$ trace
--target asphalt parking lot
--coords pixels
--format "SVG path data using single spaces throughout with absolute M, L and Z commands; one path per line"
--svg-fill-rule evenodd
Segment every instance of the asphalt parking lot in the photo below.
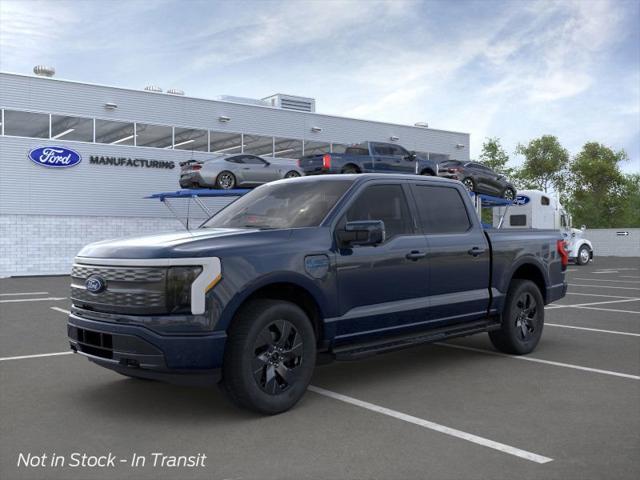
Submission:
M 354 361 L 318 366 L 310 390 L 294 410 L 272 418 L 244 412 L 228 402 L 217 388 L 191 388 L 125 378 L 68 352 L 65 311 L 69 308 L 67 277 L 9 278 L 0 281 L 0 479 L 52 478 L 309 479 L 371 478 L 390 479 L 430 478 L 557 479 L 640 478 L 640 258 L 600 258 L 586 267 L 569 266 L 569 293 L 562 301 L 547 307 L 545 331 L 539 348 L 528 357 L 512 357 L 494 352 L 486 334 Z M 153 453 L 172 455 L 206 455 L 205 466 L 182 467 L 152 466 Z M 68 460 L 73 452 L 118 457 L 113 467 L 71 467 Z M 48 455 L 44 466 L 17 466 L 20 454 Z M 65 466 L 50 466 L 53 454 L 66 458 Z M 133 465 L 132 454 L 146 459 L 145 467 Z

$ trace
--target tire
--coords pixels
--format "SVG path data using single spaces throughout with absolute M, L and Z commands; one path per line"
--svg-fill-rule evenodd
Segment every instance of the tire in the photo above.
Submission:
M 236 179 L 232 172 L 226 171 L 221 171 L 216 178 L 216 188 L 226 190 L 233 189 L 236 185 Z
M 294 170 L 293 170 L 286 173 L 283 178 L 297 178 L 301 176 L 300 173 Z
M 588 264 L 590 259 L 590 251 L 587 245 L 583 245 L 579 248 L 578 253 L 576 259 L 576 263 L 581 266 Z
M 356 174 L 360 173 L 356 167 L 352 165 L 346 165 L 341 171 L 341 173 L 346 174 Z
M 504 199 L 513 201 L 516 197 L 516 193 L 512 188 L 508 187 L 504 190 L 502 196 Z
M 544 324 L 544 303 L 542 295 L 538 287 L 534 282 L 528 280 L 514 279 L 511 284 L 508 292 L 502 317 L 502 326 L 500 330 L 489 332 L 490 340 L 496 349 L 509 354 L 522 355 L 532 352 L 536 347 L 541 337 Z
M 312 324 L 303 310 L 293 303 L 279 300 L 260 299 L 252 301 L 241 309 L 234 319 L 228 333 L 228 337 L 224 355 L 223 372 L 223 385 L 232 401 L 242 407 L 265 414 L 272 415 L 287 411 L 297 403 L 306 391 L 314 369 L 316 357 L 316 340 Z
M 466 189 L 471 192 L 475 192 L 475 184 L 472 178 L 471 177 L 467 177 L 462 180 L 462 182 Z

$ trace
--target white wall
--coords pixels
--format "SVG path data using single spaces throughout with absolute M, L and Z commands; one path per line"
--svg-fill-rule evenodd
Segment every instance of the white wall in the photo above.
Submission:
M 594 249 L 594 257 L 603 256 L 634 257 L 640 257 L 640 228 L 619 228 L 615 229 L 587 229 L 584 237 L 592 242 Z M 616 234 L 619 232 L 627 232 L 630 234 L 625 236 Z

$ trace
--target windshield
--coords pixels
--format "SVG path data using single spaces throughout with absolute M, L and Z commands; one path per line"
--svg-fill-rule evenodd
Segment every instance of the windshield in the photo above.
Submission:
M 333 181 L 301 182 L 287 182 L 267 184 L 256 189 L 242 197 L 212 217 L 203 224 L 202 228 L 242 228 L 283 229 L 318 226 L 331 209 L 353 182 L 346 180 L 331 180 Z

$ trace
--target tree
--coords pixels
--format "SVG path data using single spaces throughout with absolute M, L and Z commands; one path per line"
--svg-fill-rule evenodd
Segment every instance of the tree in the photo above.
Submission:
M 587 142 L 573 160 L 570 169 L 571 197 L 568 203 L 576 225 L 586 224 L 593 228 L 606 228 L 628 226 L 620 223 L 634 222 L 633 218 L 638 216 L 637 210 L 638 206 L 631 203 L 638 198 L 637 190 L 640 182 L 636 176 L 625 177 L 620 170 L 618 163 L 627 159 L 627 154 L 622 150 L 616 152 L 606 146 L 596 142 Z
M 624 197 L 623 208 L 618 225 L 624 227 L 640 228 L 640 174 L 633 174 L 625 175 L 625 181 L 623 197 Z
M 482 164 L 503 175 L 510 176 L 513 172 L 513 168 L 508 167 L 507 164 L 509 161 L 509 156 L 503 148 L 498 137 L 487 137 L 482 147 L 482 152 L 479 157 Z
M 566 181 L 567 169 L 569 162 L 569 152 L 563 148 L 556 137 L 552 135 L 544 135 L 539 138 L 533 139 L 527 145 L 517 144 L 516 153 L 524 156 L 525 160 L 523 166 L 518 172 L 519 183 L 527 188 L 533 188 L 542 190 L 546 192 L 551 188 L 560 193 L 566 188 Z

